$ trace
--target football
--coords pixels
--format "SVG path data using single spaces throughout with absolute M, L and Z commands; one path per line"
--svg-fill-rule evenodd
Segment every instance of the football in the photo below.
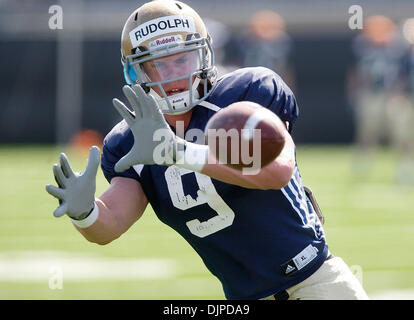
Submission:
M 281 152 L 285 143 L 285 136 L 286 128 L 284 124 L 276 114 L 256 103 L 248 101 L 240 101 L 229 105 L 219 111 L 209 119 L 204 132 L 207 144 L 210 150 L 219 162 L 235 169 L 244 171 L 245 168 L 259 169 L 271 163 Z

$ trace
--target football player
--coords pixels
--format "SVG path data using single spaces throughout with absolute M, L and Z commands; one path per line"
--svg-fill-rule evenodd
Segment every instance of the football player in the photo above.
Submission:
M 364 27 L 358 35 L 352 40 L 352 49 L 355 60 L 354 66 L 349 73 L 348 91 L 353 110 L 355 123 L 355 146 L 353 162 L 355 173 L 359 176 L 368 174 L 374 160 L 374 155 L 377 148 L 384 140 L 397 152 L 404 155 L 407 149 L 406 136 L 412 127 L 409 114 L 411 110 L 410 101 L 406 94 L 405 64 L 407 47 L 400 35 L 400 31 L 394 21 L 387 16 L 379 15 L 366 17 Z
M 110 185 L 100 197 L 95 199 L 95 178 L 100 160 L 99 148 L 92 146 L 86 170 L 82 173 L 73 172 L 65 155 L 61 153 L 60 164 L 52 167 L 58 186 L 46 186 L 48 192 L 60 200 L 60 205 L 53 214 L 57 217 L 67 214 L 77 229 L 87 240 L 104 245 L 116 239 L 141 217 L 148 204 L 152 207 L 158 218 L 178 232 L 198 253 L 209 270 L 221 281 L 226 298 L 232 299 L 363 299 L 367 297 L 361 285 L 341 258 L 335 257 L 329 252 L 322 224 L 310 199 L 305 192 L 295 158 L 295 146 L 291 136 L 287 134 L 285 146 L 280 156 L 256 175 L 245 175 L 218 162 L 208 153 L 208 146 L 183 139 L 192 129 L 204 130 L 207 122 L 216 112 L 236 101 L 253 101 L 276 113 L 285 123 L 290 133 L 298 114 L 298 107 L 293 93 L 276 73 L 263 67 L 241 69 L 217 79 L 210 37 L 203 22 L 197 13 L 184 3 L 176 1 L 151 1 L 136 10 L 128 17 L 122 32 L 122 64 L 127 85 L 122 88 L 130 107 L 115 98 L 113 104 L 123 118 L 104 139 L 101 167 Z M 160 144 L 164 146 L 164 157 L 153 159 Z M 163 132 L 163 140 L 155 138 L 159 131 Z M 180 125 L 184 131 L 179 135 Z

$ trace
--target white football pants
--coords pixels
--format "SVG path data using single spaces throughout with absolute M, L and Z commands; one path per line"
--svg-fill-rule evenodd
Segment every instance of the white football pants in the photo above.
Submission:
M 308 278 L 296 285 L 291 287 L 286 290 L 289 295 L 289 300 L 365 300 L 369 299 L 367 295 L 359 281 L 344 261 L 339 257 L 334 257 L 326 261 L 317 271 Z M 265 300 L 271 300 L 275 298 L 272 296 L 265 298 Z

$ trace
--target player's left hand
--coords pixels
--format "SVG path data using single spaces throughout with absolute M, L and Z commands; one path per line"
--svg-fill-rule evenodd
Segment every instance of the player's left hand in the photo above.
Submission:
M 73 219 L 77 220 L 81 220 L 87 216 L 92 210 L 94 208 L 94 204 L 96 187 L 96 176 L 100 161 L 100 151 L 98 147 L 94 146 L 90 148 L 87 167 L 83 173 L 78 173 L 73 171 L 65 154 L 61 152 L 60 159 L 60 164 L 55 164 L 53 167 L 53 171 L 58 187 L 51 185 L 46 185 L 46 191 L 51 195 L 59 200 L 59 206 L 54 212 L 54 217 L 60 217 L 66 214 Z
M 127 108 L 124 103 L 117 99 L 113 99 L 113 105 L 126 122 L 131 130 L 134 137 L 134 144 L 130 151 L 115 164 L 115 172 L 122 172 L 137 164 L 165 164 L 160 162 L 160 156 L 153 152 L 160 143 L 160 139 L 154 139 L 154 134 L 158 137 L 165 137 L 164 146 L 167 146 L 165 159 L 169 159 L 169 164 L 173 164 L 174 155 L 176 148 L 177 140 L 176 136 L 167 123 L 155 99 L 150 95 L 146 94 L 140 85 L 126 86 L 123 87 L 123 92 L 132 108 L 132 111 Z

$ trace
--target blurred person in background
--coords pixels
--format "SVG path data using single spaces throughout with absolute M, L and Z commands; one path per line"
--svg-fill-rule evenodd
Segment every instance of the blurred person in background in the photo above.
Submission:
M 292 45 L 292 41 L 286 30 L 286 25 L 284 19 L 276 12 L 268 10 L 264 10 L 256 12 L 252 15 L 244 32 L 235 36 L 233 43 L 239 50 L 234 50 L 234 45 L 230 50 L 239 52 L 238 63 L 243 67 L 263 66 L 277 72 L 292 89 L 294 85 L 293 69 L 289 62 L 289 57 L 291 53 Z
M 414 184 L 414 125 L 413 127 L 414 119 L 414 18 L 410 18 L 405 21 L 402 28 L 404 37 L 408 44 L 408 48 L 406 56 L 406 62 L 404 67 L 407 93 L 407 97 L 408 103 L 401 116 L 403 120 L 401 131 L 402 149 L 399 169 L 397 173 L 397 178 L 399 182 L 407 184 Z
M 367 17 L 362 32 L 354 39 L 352 48 L 355 58 L 355 65 L 348 78 L 348 92 L 355 116 L 355 141 L 354 170 L 359 175 L 368 173 L 369 167 L 372 163 L 373 152 L 382 143 L 389 143 L 393 149 L 399 152 L 405 152 L 404 141 L 407 134 L 405 130 L 406 111 L 409 110 L 409 101 L 406 94 L 406 81 L 404 75 L 404 64 L 407 47 L 396 25 L 390 18 L 380 15 Z
M 230 62 L 231 59 L 226 59 L 226 48 L 230 40 L 231 32 L 226 24 L 214 19 L 210 18 L 206 18 L 204 21 L 207 28 L 211 37 L 215 41 L 212 41 L 212 46 L 214 50 L 215 54 L 215 63 L 217 67 L 217 77 L 221 76 L 236 70 L 239 67 Z

